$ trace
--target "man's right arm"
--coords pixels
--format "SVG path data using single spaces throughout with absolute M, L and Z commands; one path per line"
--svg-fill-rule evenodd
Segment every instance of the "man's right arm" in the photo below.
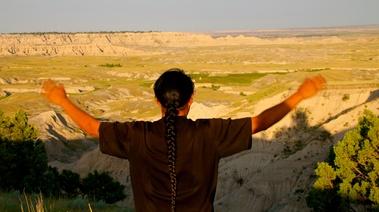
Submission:
M 70 100 L 67 96 L 64 88 L 62 84 L 58 84 L 52 80 L 48 80 L 43 83 L 42 90 L 44 96 L 52 103 L 62 107 L 68 116 L 83 130 L 90 135 L 95 137 L 99 137 L 99 132 L 100 121 L 99 121 L 78 107 L 73 103 Z

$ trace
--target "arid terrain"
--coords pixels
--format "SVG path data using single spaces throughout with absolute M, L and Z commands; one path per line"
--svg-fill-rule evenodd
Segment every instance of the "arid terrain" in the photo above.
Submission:
M 69 169 L 84 175 L 95 169 L 109 171 L 117 180 L 126 185 L 127 199 L 118 204 L 132 206 L 133 202 L 127 161 L 100 154 L 96 140 L 88 136 L 75 126 L 62 110 L 48 104 L 40 94 L 40 87 L 43 80 L 50 78 L 64 84 L 70 97 L 74 102 L 99 119 L 112 121 L 155 120 L 160 118 L 160 111 L 155 102 L 152 90 L 153 81 L 165 70 L 174 67 L 182 68 L 193 77 L 196 88 L 195 101 L 188 116 L 192 119 L 214 117 L 241 117 L 257 115 L 265 109 L 278 103 L 295 91 L 304 78 L 320 74 L 324 76 L 328 83 L 327 88 L 315 97 L 301 103 L 298 108 L 270 129 L 253 136 L 252 149 L 222 160 L 219 169 L 219 179 L 215 203 L 216 211 L 310 211 L 304 200 L 314 180 L 314 168 L 318 162 L 325 160 L 331 145 L 335 144 L 348 130 L 355 126 L 364 109 L 369 109 L 379 115 L 379 26 L 378 27 L 289 30 L 246 32 L 221 32 L 212 34 L 165 32 L 63 33 L 0 34 L 0 109 L 8 115 L 22 109 L 29 114 L 30 122 L 38 128 L 40 137 L 45 141 L 50 165 L 63 169 Z

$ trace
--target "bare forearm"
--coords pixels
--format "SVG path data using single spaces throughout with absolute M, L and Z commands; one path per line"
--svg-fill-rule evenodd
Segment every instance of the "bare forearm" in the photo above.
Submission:
M 90 135 L 96 137 L 98 137 L 98 131 L 100 123 L 99 121 L 84 111 L 82 110 L 74 104 L 67 98 L 66 98 L 59 104 L 69 116 L 79 127 Z
M 293 109 L 294 109 L 299 102 L 302 101 L 303 97 L 297 92 L 296 93 L 292 95 L 284 101 L 264 111 L 257 116 L 252 118 L 253 133 L 256 133 L 265 130 L 273 125 L 279 121 Z

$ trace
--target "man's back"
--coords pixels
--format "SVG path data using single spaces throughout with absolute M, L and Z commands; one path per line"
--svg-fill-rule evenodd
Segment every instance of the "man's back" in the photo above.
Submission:
M 212 211 L 217 182 L 218 164 L 220 158 L 251 148 L 251 118 L 233 120 L 229 119 L 206 119 L 193 121 L 184 117 L 178 117 L 176 121 L 176 161 L 177 185 L 176 211 Z M 130 171 L 136 207 L 136 211 L 170 211 L 170 180 L 168 168 L 167 145 L 165 138 L 165 124 L 163 119 L 153 122 L 145 122 L 141 121 L 121 123 L 102 123 L 100 129 L 100 143 L 101 151 L 107 154 L 129 159 L 130 163 Z

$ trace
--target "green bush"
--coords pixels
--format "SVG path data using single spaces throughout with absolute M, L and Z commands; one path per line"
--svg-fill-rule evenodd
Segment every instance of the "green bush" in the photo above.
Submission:
M 38 140 L 35 128 L 28 124 L 28 118 L 25 112 L 17 112 L 14 117 L 7 117 L 0 111 L 0 190 L 7 191 L 12 191 L 12 190 L 29 193 L 41 193 L 46 196 L 51 197 L 56 197 L 60 196 L 73 197 L 83 194 L 91 197 L 96 200 L 103 200 L 108 203 L 112 203 L 125 198 L 123 191 L 124 187 L 105 172 L 100 174 L 96 171 L 81 181 L 79 175 L 71 171 L 65 170 L 60 174 L 56 168 L 48 166 L 47 154 L 42 141 Z
M 81 191 L 90 199 L 97 201 L 103 200 L 107 203 L 113 203 L 117 201 L 121 200 L 125 198 L 125 194 L 123 192 L 124 188 L 125 187 L 118 182 L 114 180 L 105 172 L 100 173 L 97 171 L 92 172 L 94 173 L 89 173 L 87 177 L 82 180 L 82 185 Z
M 344 199 L 339 196 L 336 189 L 320 189 L 312 188 L 309 193 L 306 199 L 307 205 L 311 207 L 316 212 L 340 211 L 350 211 L 350 208 L 348 202 Z
M 14 117 L 7 117 L 0 111 L 0 188 L 4 190 L 16 190 L 30 192 L 40 192 L 41 187 L 44 183 L 43 176 L 47 170 L 47 155 L 43 143 L 37 139 L 37 132 L 32 126 L 28 124 L 28 119 L 26 113 L 22 112 L 17 112 Z
M 41 193 L 42 193 L 46 196 L 51 197 L 55 197 L 60 196 L 60 190 L 59 173 L 56 167 L 48 167 L 48 168 L 43 176 L 44 182 L 41 186 Z
M 248 96 L 243 92 L 242 91 L 238 94 L 241 96 Z
M 350 95 L 348 94 L 344 94 L 342 98 L 343 101 L 346 101 L 350 99 Z
M 309 206 L 315 209 L 323 206 L 325 209 L 331 206 L 331 199 L 339 199 L 338 204 L 342 207 L 347 204 L 356 203 L 367 205 L 373 209 L 379 207 L 379 118 L 369 111 L 365 111 L 364 116 L 361 118 L 357 127 L 347 132 L 342 140 L 334 146 L 333 151 L 334 155 L 329 156 L 329 160 L 334 158 L 334 162 L 320 162 L 316 170 L 317 179 L 313 186 L 313 191 L 309 193 L 308 200 Z
M 80 194 L 80 184 L 81 186 L 80 178 L 79 174 L 73 172 L 68 170 L 63 170 L 61 174 L 59 175 L 59 179 L 60 189 L 63 194 L 64 195 L 68 197 L 74 197 Z
M 28 118 L 26 113 L 21 111 L 17 112 L 14 117 L 6 117 L 2 111 L 0 111 L 0 140 L 7 141 L 21 142 L 28 141 L 37 141 L 37 130 L 32 126 L 28 124 Z
M 98 66 L 111 68 L 118 67 L 122 67 L 122 65 L 120 64 L 106 63 L 107 64 L 102 64 Z
M 212 84 L 211 87 L 212 90 L 216 91 L 220 89 L 220 87 L 221 86 Z

